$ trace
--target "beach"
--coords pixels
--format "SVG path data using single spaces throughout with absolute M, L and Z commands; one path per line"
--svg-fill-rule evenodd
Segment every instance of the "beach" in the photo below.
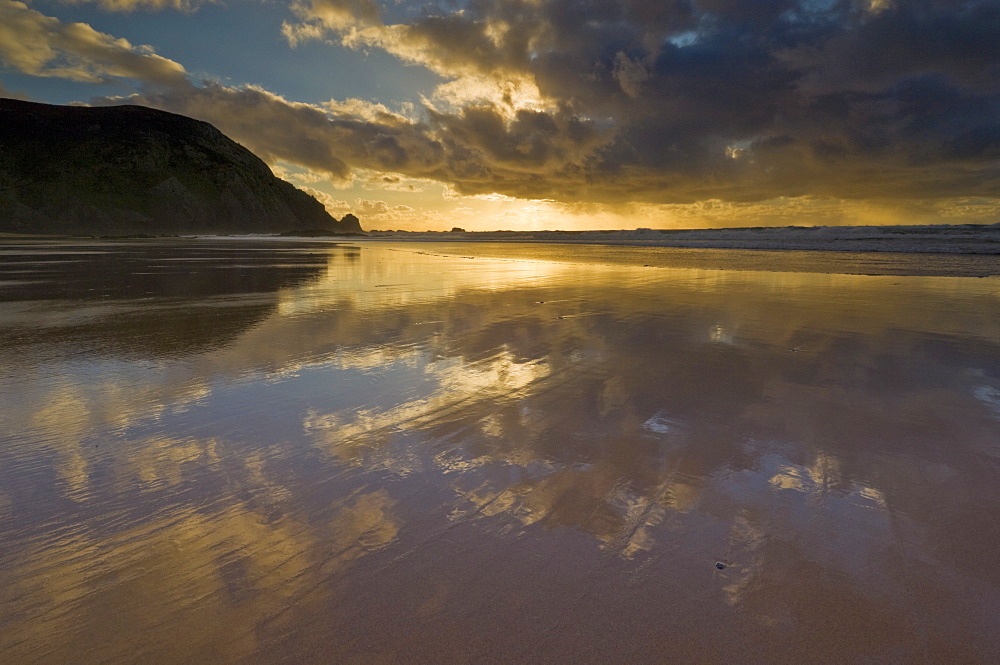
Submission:
M 1000 517 L 1000 259 L 991 254 L 786 251 L 376 239 L 330 241 L 257 238 L 44 241 L 4 237 L 0 242 L 0 659 L 9 663 L 735 663 L 991 663 L 1000 651 Z

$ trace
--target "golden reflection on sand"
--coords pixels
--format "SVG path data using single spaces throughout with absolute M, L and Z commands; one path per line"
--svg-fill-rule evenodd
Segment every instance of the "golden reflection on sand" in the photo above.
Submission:
M 0 314 L 0 395 L 6 430 L 0 434 L 0 604 L 0 661 L 16 663 L 183 662 L 735 662 L 750 652 L 755 662 L 985 662 L 998 648 L 995 612 L 1000 582 L 991 558 L 1000 538 L 995 516 L 1000 382 L 997 279 L 867 276 L 668 268 L 613 261 L 540 260 L 526 247 L 523 260 L 433 247 L 371 245 L 325 249 L 326 267 L 286 283 L 282 267 L 268 265 L 264 291 L 236 291 L 209 306 L 201 299 L 116 300 L 106 310 L 60 298 Z M 179 319 L 161 326 L 167 309 Z
M 0 599 L 21 609 L 17 632 L 7 632 L 0 646 L 7 662 L 123 662 L 136 660 L 159 663 L 238 661 L 258 651 L 262 626 L 272 621 L 280 625 L 284 611 L 307 600 L 317 585 L 342 572 L 353 561 L 394 541 L 399 528 L 391 497 L 385 489 L 359 493 L 348 498 L 326 525 L 318 528 L 281 510 L 293 490 L 266 479 L 261 458 L 245 458 L 244 488 L 254 494 L 253 500 L 201 508 L 161 507 L 148 519 L 138 519 L 139 525 L 116 528 L 112 534 L 84 528 L 57 545 L 47 540 L 22 552 L 18 565 L 4 575 L 9 580 Z M 144 444 L 159 451 L 170 450 L 169 460 L 158 455 L 154 469 L 137 460 L 138 481 L 148 492 L 165 483 L 176 483 L 181 466 L 213 452 L 213 442 L 171 442 L 162 440 Z
M 283 608 L 283 598 L 306 589 L 302 573 L 308 568 L 307 553 L 313 543 L 302 539 L 305 532 L 291 524 L 281 525 L 267 524 L 251 511 L 232 509 L 211 518 L 189 510 L 149 526 L 121 531 L 113 538 L 91 539 L 84 535 L 60 552 L 35 552 L 16 573 L 18 578 L 37 581 L 31 588 L 15 587 L 7 591 L 14 599 L 28 592 L 35 601 L 25 610 L 32 634 L 21 634 L 22 641 L 4 646 L 17 663 L 40 659 L 46 662 L 120 662 L 138 657 L 149 662 L 194 662 L 219 658 L 232 662 L 255 651 L 254 628 L 261 619 Z M 121 640 L 122 630 L 130 636 L 128 642 Z M 257 597 L 253 603 L 242 600 L 253 596 Z M 87 606 L 88 612 L 73 611 Z

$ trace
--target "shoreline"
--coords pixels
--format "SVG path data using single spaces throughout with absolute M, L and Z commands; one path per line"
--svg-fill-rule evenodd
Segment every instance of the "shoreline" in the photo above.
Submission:
M 216 235 L 204 233 L 167 235 L 134 234 L 118 236 L 86 234 L 26 234 L 0 233 L 0 241 L 134 240 L 219 238 L 248 239 L 261 238 L 290 240 L 335 241 L 503 243 L 550 244 L 690 249 L 744 250 L 773 252 L 788 251 L 913 254 L 934 254 L 1000 257 L 1000 224 L 984 225 L 805 227 L 764 227 L 709 229 L 649 229 L 568 231 L 564 230 L 518 231 L 388 231 L 374 230 L 363 234 L 293 235 L 289 232 L 278 234 L 236 234 Z
M 415 241 L 508 242 L 608 245 L 694 249 L 726 249 L 776 251 L 780 250 L 888 253 L 922 253 L 1000 256 L 1000 224 L 982 226 L 966 225 L 906 226 L 798 227 L 768 227 L 684 230 L 652 229 L 589 231 L 503 231 L 423 232 L 371 231 L 366 240 Z

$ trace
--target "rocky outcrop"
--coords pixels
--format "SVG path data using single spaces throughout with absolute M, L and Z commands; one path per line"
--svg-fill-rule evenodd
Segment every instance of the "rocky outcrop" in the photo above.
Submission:
M 340 220 L 340 224 L 346 228 L 344 229 L 352 229 L 356 232 L 362 232 L 359 218 L 349 212 Z
M 156 234 L 191 233 L 277 233 L 299 229 L 325 229 L 341 233 L 362 233 L 358 219 L 352 214 L 337 222 L 319 201 L 275 176 L 263 161 L 207 123 L 182 116 L 137 106 L 95 107 L 57 106 L 0 98 L 0 231 L 17 233 Z

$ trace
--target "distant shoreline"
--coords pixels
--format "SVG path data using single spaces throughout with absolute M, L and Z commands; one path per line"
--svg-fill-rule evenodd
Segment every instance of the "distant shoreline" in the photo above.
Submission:
M 660 233 L 656 231 L 562 232 L 471 232 L 373 233 L 369 236 L 350 235 L 315 237 L 280 236 L 275 234 L 139 236 L 0 236 L 5 255 L 20 249 L 34 252 L 40 247 L 65 245 L 88 247 L 145 244 L 197 248 L 227 243 L 252 251 L 255 246 L 310 246 L 316 248 L 394 246 L 398 250 L 473 258 L 489 258 L 632 265 L 650 268 L 683 268 L 780 272 L 812 272 L 863 275 L 967 277 L 1000 277 L 1000 253 L 996 239 L 998 230 L 987 228 L 972 236 L 962 227 L 930 239 L 909 237 L 904 232 L 896 239 L 873 238 L 856 230 L 830 239 L 822 232 L 783 228 L 757 235 L 755 243 L 746 239 L 754 230 L 719 232 L 693 231 Z M 794 236 L 811 233 L 813 243 Z
M 371 231 L 366 238 L 371 240 L 505 242 L 532 242 L 572 244 L 622 245 L 627 246 L 719 249 L 870 252 L 967 254 L 1000 256 L 1000 224 L 986 225 L 804 227 L 765 227 L 685 230 L 651 229 L 592 231 L 397 232 Z
M 777 251 L 819 251 L 885 253 L 924 253 L 993 256 L 1000 256 L 1000 224 L 984 225 L 964 225 L 889 226 L 763 227 L 711 229 L 655 229 L 568 231 L 372 231 L 362 234 L 297 235 L 291 234 L 237 234 L 229 235 L 183 234 L 171 236 L 134 235 L 130 236 L 56 235 L 0 233 L 0 239 L 25 240 L 68 239 L 121 240 L 162 237 L 187 238 L 280 238 L 286 240 L 324 240 L 418 242 L 475 242 L 573 244 L 700 249 L 727 249 Z

